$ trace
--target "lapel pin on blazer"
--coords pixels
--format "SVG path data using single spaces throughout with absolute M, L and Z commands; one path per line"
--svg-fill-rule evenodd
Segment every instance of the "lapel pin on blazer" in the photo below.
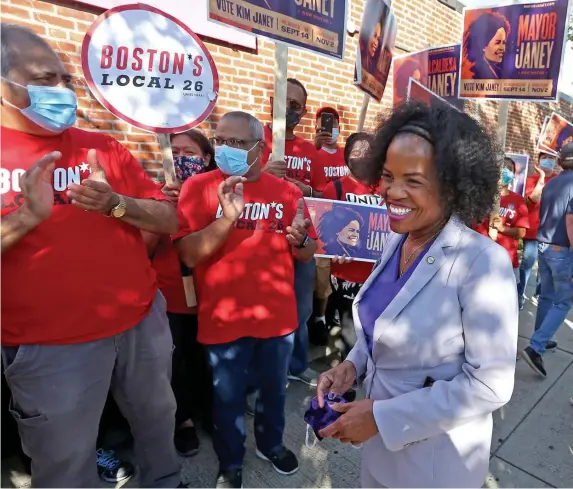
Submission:
M 434 264 L 435 260 L 433 256 L 429 256 L 427 259 L 427 263 L 430 264 Z

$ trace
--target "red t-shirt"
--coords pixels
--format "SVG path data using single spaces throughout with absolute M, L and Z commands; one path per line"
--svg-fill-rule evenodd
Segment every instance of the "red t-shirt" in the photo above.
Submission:
M 44 155 L 57 150 L 63 155 L 56 163 L 53 179 L 55 205 L 51 216 L 3 254 L 1 276 L 2 310 L 2 345 L 38 344 L 67 344 L 93 341 L 120 333 L 139 323 L 149 312 L 157 289 L 156 280 L 140 230 L 120 220 L 92 212 L 86 212 L 69 203 L 65 192 L 68 183 L 79 183 L 88 176 L 87 151 L 96 148 L 99 162 L 105 171 L 109 183 L 116 192 L 131 197 L 167 200 L 158 187 L 146 174 L 130 152 L 108 135 L 72 128 L 52 137 L 38 137 L 2 127 L 1 138 L 1 216 L 6 216 L 21 206 L 24 200 L 19 184 L 21 175 Z
M 258 181 L 244 184 L 245 210 L 218 251 L 209 258 L 199 263 L 194 269 L 195 284 L 199 309 L 199 323 L 198 340 L 205 344 L 219 344 L 231 342 L 243 337 L 267 338 L 287 335 L 297 328 L 297 312 L 294 291 L 294 260 L 291 248 L 286 239 L 286 229 L 293 221 L 302 192 L 292 184 L 264 172 Z M 184 183 L 179 200 L 180 231 L 173 236 L 174 240 L 203 229 L 220 217 L 221 212 L 216 190 L 225 177 L 219 169 L 212 172 L 195 176 Z
M 319 158 L 319 154 L 313 144 L 295 135 L 294 139 L 285 141 L 285 161 L 287 164 L 287 177 L 294 179 L 306 185 L 312 185 L 311 180 L 311 168 L 316 163 Z M 264 130 L 265 140 L 266 145 L 264 153 L 262 156 L 262 167 L 266 165 L 272 152 L 272 129 L 267 125 Z
M 526 189 L 525 194 L 527 198 L 526 201 L 529 214 L 529 222 L 530 226 L 525 235 L 524 239 L 537 240 L 537 234 L 540 223 L 540 218 L 539 214 L 540 208 L 540 202 L 533 202 L 528 198 L 536 187 L 540 176 L 536 174 L 528 177 L 526 181 Z M 552 174 L 545 177 L 545 183 L 549 182 L 556 174 Z
M 318 152 L 319 158 L 316 163 L 311 166 L 311 179 L 312 189 L 322 192 L 328 183 L 332 181 L 348 175 L 350 171 L 344 160 L 344 148 L 338 147 L 335 153 L 330 153 L 323 148 Z
M 327 184 L 323 192 L 322 199 L 341 200 L 356 203 L 361 203 L 369 205 L 380 205 L 382 200 L 376 187 L 365 185 L 355 180 L 349 176 L 345 176 L 339 180 L 342 191 L 341 198 L 339 198 L 335 183 L 331 182 Z M 338 278 L 351 282 L 358 283 L 364 283 L 372 271 L 374 264 L 369 262 L 355 262 L 347 264 L 332 263 L 331 268 L 331 274 Z
M 515 228 L 523 228 L 528 229 L 530 224 L 528 210 L 524 198 L 520 195 L 514 192 L 510 191 L 508 195 L 502 196 L 500 200 L 500 204 L 499 215 L 504 226 Z M 518 239 L 498 232 L 497 243 L 505 248 L 508 252 L 512 260 L 514 269 L 519 267 L 518 252 Z M 481 224 L 473 227 L 474 229 L 485 236 L 489 236 L 489 217 Z
M 157 275 L 157 280 L 158 286 L 165 298 L 167 303 L 167 311 L 171 313 L 182 314 L 193 314 L 197 312 L 197 308 L 187 306 L 180 262 L 176 248 L 168 236 L 162 236 L 159 241 L 152 261 L 152 265 Z

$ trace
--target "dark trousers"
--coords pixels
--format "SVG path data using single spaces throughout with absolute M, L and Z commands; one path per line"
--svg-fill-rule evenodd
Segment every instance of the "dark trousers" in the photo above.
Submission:
M 290 355 L 293 345 L 294 333 L 290 335 L 266 339 L 242 338 L 230 343 L 206 346 L 213 375 L 213 444 L 221 469 L 234 469 L 242 467 L 245 451 L 244 444 L 246 436 L 245 422 L 246 396 L 248 384 L 254 380 L 258 393 L 255 411 L 255 436 L 258 450 L 267 456 L 281 447 L 285 421 L 284 411 L 285 407 L 287 374 Z M 257 377 L 252 379 L 252 372 Z
M 198 325 L 197 314 L 180 314 L 167 312 L 169 323 L 172 334 L 174 347 L 172 367 L 172 387 L 177 402 L 176 421 L 176 426 L 191 418 L 200 419 L 209 431 L 211 423 L 212 401 L 212 376 L 204 346 L 197 342 Z
M 357 283 L 349 282 L 331 275 L 331 282 L 333 291 L 329 299 L 329 310 L 337 310 L 340 318 L 341 334 L 342 347 L 340 352 L 342 360 L 345 360 L 348 354 L 355 344 L 357 339 L 354 324 L 352 307 L 354 299 L 358 293 L 362 285 Z

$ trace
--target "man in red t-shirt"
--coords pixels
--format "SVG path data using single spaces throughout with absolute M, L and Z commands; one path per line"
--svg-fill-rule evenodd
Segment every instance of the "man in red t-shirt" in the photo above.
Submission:
M 534 265 L 537 260 L 538 250 L 537 232 L 540 224 L 539 210 L 541 197 L 543 189 L 548 182 L 556 175 L 555 170 L 558 166 L 555 156 L 541 152 L 538 158 L 538 164 L 534 166 L 535 174 L 528 177 L 526 181 L 526 191 L 525 189 L 526 202 L 528 210 L 530 227 L 527 231 L 523 239 L 523 251 L 522 260 L 520 266 L 520 280 L 518 285 L 519 303 L 520 309 L 523 309 L 525 301 L 525 291 Z M 539 290 L 540 282 L 538 273 L 535 295 L 539 295 Z
M 316 127 L 315 146 L 319 153 L 318 163 L 311 166 L 311 182 L 313 189 L 316 193 L 321 193 L 329 182 L 333 181 L 349 174 L 349 170 L 344 159 L 344 147 L 337 144 L 340 133 L 340 119 L 338 111 L 331 107 L 323 107 L 317 111 L 316 118 Z M 322 114 L 331 114 L 333 117 L 333 128 L 332 133 L 323 131 L 321 123 L 322 119 Z
M 295 79 L 289 77 L 287 84 L 286 136 L 284 161 L 274 161 L 270 160 L 272 153 L 272 131 L 269 125 L 264 128 L 265 147 L 263 151 L 262 159 L 263 171 L 284 179 L 299 187 L 305 197 L 310 197 L 320 195 L 315 192 L 311 178 L 313 166 L 317 164 L 320 156 L 313 144 L 295 135 L 294 130 L 306 113 L 307 92 L 302 83 Z M 317 374 L 308 368 L 308 354 L 309 348 L 307 323 L 313 311 L 313 295 L 315 276 L 315 259 L 308 262 L 295 261 L 295 290 L 298 318 L 298 327 L 296 331 L 293 350 L 289 367 L 289 379 L 302 382 L 312 386 L 316 386 Z
M 32 458 L 32 487 L 96 487 L 99 483 L 94 452 L 101 414 L 110 388 L 133 433 L 143 487 L 175 487 L 180 483 L 179 464 L 173 445 L 175 402 L 169 381 L 172 341 L 165 312 L 165 302 L 158 290 L 140 229 L 166 234 L 177 231 L 176 211 L 130 153 L 111 137 L 74 128 L 77 99 L 70 85 L 71 76 L 48 44 L 26 28 L 2 24 L 2 122 L 1 145 L 2 358 L 25 453 Z
M 206 345 L 213 374 L 213 443 L 220 465 L 216 487 L 242 487 L 242 469 L 244 453 L 246 391 L 254 373 L 258 395 L 255 418 L 255 431 L 258 457 L 269 461 L 280 474 L 292 474 L 299 468 L 295 455 L 282 444 L 288 363 L 297 322 L 297 315 L 294 289 L 294 262 L 311 260 L 317 245 L 307 232 L 311 225 L 301 192 L 286 181 L 261 170 L 260 159 L 264 145 L 263 127 L 257 119 L 245 112 L 232 112 L 224 115 L 217 127 L 213 141 L 219 170 L 195 176 L 184 183 L 179 200 L 180 231 L 174 237 L 182 263 L 194 269 L 199 310 L 199 341 Z
M 501 197 L 499 207 L 499 215 L 494 218 L 491 223 L 489 217 L 481 224 L 475 227 L 475 230 L 486 236 L 490 237 L 507 250 L 511 258 L 517 283 L 519 282 L 518 239 L 523 238 L 528 228 L 529 230 L 529 215 L 525 200 L 521 195 L 509 190 L 511 184 L 515 178 L 516 165 L 509 157 L 505 157 L 500 180 L 501 192 L 500 190 Z

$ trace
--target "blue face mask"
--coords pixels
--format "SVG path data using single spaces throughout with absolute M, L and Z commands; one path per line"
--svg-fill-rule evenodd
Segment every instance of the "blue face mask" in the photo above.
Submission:
M 248 150 L 230 147 L 225 145 L 215 147 L 215 155 L 216 163 L 219 168 L 225 175 L 232 176 L 244 176 L 255 163 L 258 159 L 258 156 L 250 166 L 248 163 L 248 155 L 251 150 L 255 148 L 258 142 Z
M 555 166 L 555 161 L 552 159 L 548 158 L 544 158 L 540 160 L 540 166 L 542 169 L 549 170 L 553 170 Z
M 2 78 L 7 82 L 27 90 L 30 100 L 30 106 L 23 109 L 15 106 L 3 98 L 3 102 L 18 110 L 26 117 L 34 123 L 48 131 L 59 133 L 72 126 L 76 122 L 77 99 L 76 94 L 71 90 L 67 88 L 30 85 L 24 86 L 12 81 Z
M 507 186 L 511 184 L 515 178 L 515 177 L 514 173 L 510 170 L 508 168 L 504 167 L 502 170 L 501 175 L 501 182 L 503 187 Z

